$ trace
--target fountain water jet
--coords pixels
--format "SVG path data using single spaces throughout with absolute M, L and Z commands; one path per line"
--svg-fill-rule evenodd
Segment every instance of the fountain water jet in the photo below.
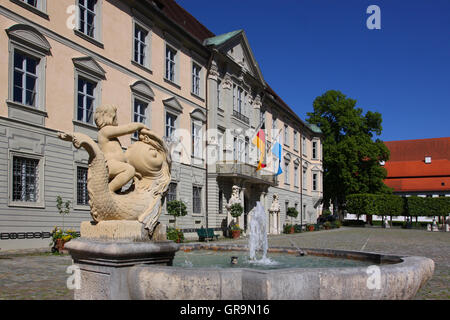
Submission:
M 268 243 L 267 236 L 267 217 L 264 208 L 259 201 L 258 201 L 250 222 L 249 229 L 250 227 L 249 240 L 249 258 L 253 263 L 272 264 L 273 262 L 271 259 L 267 258 Z M 262 258 L 258 260 L 257 257 L 257 252 L 262 250 Z

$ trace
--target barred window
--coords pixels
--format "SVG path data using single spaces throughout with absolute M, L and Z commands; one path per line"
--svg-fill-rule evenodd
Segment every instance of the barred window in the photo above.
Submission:
M 80 205 L 89 205 L 89 197 L 87 187 L 87 182 L 88 168 L 82 167 L 77 167 L 77 204 Z
M 172 201 L 177 199 L 177 184 L 175 183 L 170 183 L 169 186 L 167 195 L 166 200 L 167 198 L 167 202 Z
M 201 213 L 201 192 L 202 188 L 200 187 L 195 187 L 194 185 L 193 190 L 193 213 L 197 213 L 197 214 Z
M 13 156 L 13 186 L 12 199 L 13 201 L 30 202 L 38 202 L 38 177 L 39 161 L 40 160 Z

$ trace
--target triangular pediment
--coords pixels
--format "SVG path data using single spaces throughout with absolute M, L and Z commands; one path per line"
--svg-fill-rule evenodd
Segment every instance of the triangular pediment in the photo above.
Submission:
M 106 79 L 106 72 L 93 58 L 88 56 L 89 57 L 72 58 L 73 62 L 75 66 L 76 67 L 83 70 L 88 73 L 102 79 Z
M 204 45 L 214 47 L 224 54 L 228 56 L 254 77 L 258 79 L 263 83 L 265 83 L 261 71 L 250 46 L 244 30 L 236 30 L 228 33 L 204 40 Z
M 190 113 L 190 114 L 192 118 L 203 122 L 206 122 L 206 115 L 204 111 L 199 108 L 197 108 Z
M 29 25 L 21 24 L 17 24 L 6 30 L 6 31 L 10 39 L 20 42 L 26 45 L 26 46 L 30 46 L 36 49 L 45 53 L 46 54 L 50 54 L 51 47 L 49 43 L 45 37 L 37 30 Z
M 171 97 L 171 98 L 164 100 L 163 99 L 163 104 L 173 112 L 179 113 L 178 114 L 183 112 L 183 108 L 182 106 L 176 97 Z
M 154 99 L 155 94 L 149 85 L 143 81 L 138 81 L 131 85 L 130 87 L 133 92 L 143 96 L 146 98 L 150 99 Z

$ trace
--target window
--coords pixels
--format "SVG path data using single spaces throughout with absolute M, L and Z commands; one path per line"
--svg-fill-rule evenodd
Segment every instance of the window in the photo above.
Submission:
M 244 161 L 245 163 L 249 163 L 249 141 L 247 137 L 245 142 L 244 157 Z M 259 160 L 259 157 L 258 158 Z
M 272 140 L 274 141 L 278 141 L 278 137 L 277 122 L 276 124 L 277 120 L 274 118 L 273 117 L 272 124 Z
M 87 186 L 88 168 L 84 167 L 77 167 L 77 192 L 76 197 L 77 201 L 77 205 L 81 205 L 85 206 L 89 205 L 89 196 Z
M 15 50 L 14 53 L 14 70 L 13 81 L 14 85 L 13 92 L 13 101 L 29 106 L 36 107 L 37 105 L 37 90 L 39 83 L 38 73 L 38 69 L 39 59 L 34 58 Z
M 202 189 L 203 188 L 194 186 L 193 189 L 193 213 L 196 214 L 201 214 L 201 205 L 202 207 L 201 198 L 201 191 Z
M 306 137 L 303 136 L 302 139 L 302 153 L 305 155 L 307 155 L 307 148 Z
M 79 20 L 78 31 L 94 39 L 96 30 L 95 31 L 96 23 L 96 14 L 97 0 L 78 0 L 79 14 Z
M 192 156 L 198 158 L 202 158 L 202 142 L 201 135 L 202 135 L 201 131 L 202 127 L 200 123 L 193 122 L 192 125 Z
M 218 210 L 219 214 L 222 214 L 223 212 L 223 191 L 221 190 L 219 190 L 218 201 Z
M 243 110 L 242 100 L 243 98 L 243 91 L 242 89 L 238 87 L 237 96 L 237 112 L 242 114 Z
M 289 145 L 289 129 L 287 125 L 285 125 L 284 128 L 284 143 L 285 145 Z
M 165 78 L 170 81 L 175 83 L 175 72 L 176 60 L 176 56 L 177 52 L 173 49 L 168 46 L 166 46 L 166 67 Z
M 39 159 L 34 159 L 16 156 L 13 157 L 12 184 L 12 201 L 17 202 L 38 202 L 39 190 L 38 192 L 39 180 Z
M 93 115 L 95 110 L 95 102 L 96 104 L 95 92 L 97 84 L 94 82 L 81 77 L 79 77 L 78 80 L 77 116 L 77 120 L 87 123 L 92 124 L 94 123 L 93 119 Z
M 318 142 L 314 141 L 312 143 L 312 158 L 315 159 L 317 158 L 317 143 Z
M 233 142 L 233 160 L 236 160 L 234 161 L 238 160 L 237 149 L 237 139 L 238 138 L 234 137 Z
M 201 67 L 195 63 L 193 63 L 192 66 L 192 93 L 196 94 L 194 95 L 200 96 L 200 77 Z
M 298 166 L 294 166 L 294 186 L 297 187 L 298 187 L 299 180 L 298 171 Z
M 138 99 L 134 99 L 133 122 L 139 122 L 147 125 L 147 113 L 148 103 L 142 101 Z M 134 132 L 133 137 L 137 139 L 138 137 L 138 132 Z
M 306 218 L 306 205 L 303 205 L 302 215 L 302 219 L 305 220 Z
M 307 189 L 307 169 L 305 168 L 303 168 L 302 183 L 303 189 L 307 190 L 305 189 Z
M 136 22 L 134 25 L 134 50 L 133 61 L 143 66 L 148 66 L 148 38 L 149 32 L 138 24 Z
M 319 174 L 315 173 L 313 175 L 312 183 L 312 187 L 313 191 L 318 191 L 318 175 Z
M 285 184 L 289 184 L 290 177 L 289 174 L 289 162 L 285 162 L 284 178 L 285 178 L 284 180 Z
M 234 83 L 233 86 L 233 109 L 234 111 L 238 111 L 237 104 L 237 87 Z
M 169 185 L 168 192 L 166 198 L 167 202 L 175 200 L 177 200 L 177 183 L 170 183 Z
M 217 157 L 218 161 L 222 161 L 223 159 L 224 142 L 223 138 L 224 134 L 223 132 L 219 133 L 218 134 L 218 155 Z
M 294 138 L 293 136 L 294 144 L 294 150 L 298 150 L 298 135 L 297 131 L 294 131 Z
M 172 138 L 175 132 L 176 128 L 176 116 L 170 113 L 166 112 L 166 137 L 168 138 Z
M 20 0 L 23 2 L 27 4 L 37 8 L 38 6 L 38 0 Z

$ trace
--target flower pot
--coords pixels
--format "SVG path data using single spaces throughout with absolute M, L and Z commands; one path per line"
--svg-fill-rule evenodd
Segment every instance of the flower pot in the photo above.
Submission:
M 289 234 L 293 234 L 295 231 L 294 227 L 292 226 L 289 230 Z
M 314 231 L 314 226 L 309 226 L 308 229 L 308 231 Z
M 241 230 L 233 230 L 231 231 L 232 233 L 232 238 L 234 239 L 238 239 L 240 236 Z
M 63 252 L 65 243 L 67 242 L 62 239 L 56 239 L 56 244 L 55 246 L 58 252 L 61 253 Z

